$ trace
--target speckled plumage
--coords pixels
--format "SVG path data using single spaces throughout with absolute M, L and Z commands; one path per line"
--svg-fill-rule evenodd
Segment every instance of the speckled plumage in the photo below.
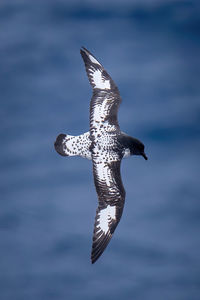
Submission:
M 93 89 L 93 93 L 90 105 L 90 131 L 78 136 L 73 136 L 61 134 L 57 137 L 55 144 L 55 148 L 58 153 L 64 156 L 71 156 L 78 155 L 85 158 L 92 159 L 94 180 L 95 185 L 98 196 L 99 203 L 96 214 L 93 236 L 93 241 L 91 259 L 93 264 L 99 258 L 108 244 L 120 220 L 123 210 L 125 198 L 125 192 L 121 178 L 120 171 L 120 166 L 122 158 L 131 155 L 142 155 L 146 160 L 147 158 L 144 152 L 144 145 L 138 140 L 127 135 L 121 131 L 118 123 L 117 116 L 118 109 L 121 102 L 121 98 L 117 87 L 112 79 L 107 72 L 94 56 L 85 48 L 82 48 L 80 52 L 84 61 L 87 74 L 91 85 Z

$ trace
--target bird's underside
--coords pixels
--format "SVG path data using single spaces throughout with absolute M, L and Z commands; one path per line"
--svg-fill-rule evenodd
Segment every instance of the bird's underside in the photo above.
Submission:
M 113 81 L 101 64 L 97 60 L 87 49 L 82 48 L 80 52 L 84 61 L 87 74 L 91 85 L 93 89 L 93 93 L 90 105 L 90 131 L 76 137 L 63 134 L 59 135 L 55 143 L 55 148 L 58 153 L 64 156 L 71 156 L 78 155 L 85 158 L 91 159 L 93 164 L 93 169 L 94 181 L 98 198 L 98 207 L 96 213 L 93 236 L 93 241 L 91 259 L 93 264 L 103 252 L 110 240 L 120 220 L 123 210 L 125 198 L 125 191 L 121 180 L 120 169 L 121 159 L 128 153 L 120 142 L 121 136 L 126 137 L 120 130 L 117 119 L 117 114 L 121 99 L 118 89 Z

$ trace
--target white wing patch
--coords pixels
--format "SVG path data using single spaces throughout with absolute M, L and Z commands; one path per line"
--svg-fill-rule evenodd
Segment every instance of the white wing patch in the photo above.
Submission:
M 96 69 L 93 74 L 92 79 L 93 83 L 95 86 L 95 88 L 104 89 L 109 89 L 111 88 L 110 84 L 110 80 L 106 80 L 102 75 L 102 70 Z
M 101 66 L 101 64 L 94 58 L 95 57 L 90 54 L 88 54 L 89 58 L 93 64 L 94 63 L 97 64 Z M 85 52 L 86 52 L 86 51 L 85 50 Z
M 99 224 L 97 227 L 97 231 L 98 233 L 101 229 L 105 234 L 109 231 L 109 224 L 113 223 L 112 222 L 112 220 L 116 220 L 116 208 L 117 207 L 108 205 L 105 209 L 100 210 L 99 215 L 99 220 L 97 218 L 97 221 L 99 221 Z

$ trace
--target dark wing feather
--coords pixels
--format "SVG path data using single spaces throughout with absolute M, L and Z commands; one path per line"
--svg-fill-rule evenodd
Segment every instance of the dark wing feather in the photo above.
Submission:
M 94 180 L 96 189 L 98 196 L 99 204 L 96 213 L 93 236 L 93 241 L 91 259 L 93 264 L 101 255 L 104 251 L 108 244 L 120 220 L 123 210 L 125 198 L 125 191 L 122 182 L 120 172 L 120 160 L 117 161 L 103 162 L 98 161 L 93 158 L 93 168 Z

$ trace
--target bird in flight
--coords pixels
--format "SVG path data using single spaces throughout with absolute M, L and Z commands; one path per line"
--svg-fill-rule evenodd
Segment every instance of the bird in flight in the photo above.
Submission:
M 61 156 L 80 156 L 92 160 L 94 181 L 98 198 L 98 206 L 96 213 L 93 235 L 93 240 L 91 256 L 91 262 L 95 263 L 97 259 L 101 256 L 108 244 L 119 222 L 122 215 L 125 199 L 125 192 L 121 178 L 120 169 L 121 160 L 125 157 L 132 155 L 142 155 L 146 161 L 147 157 L 144 151 L 144 144 L 137 139 L 129 136 L 120 130 L 117 118 L 118 109 L 121 102 L 121 98 L 117 87 L 111 77 L 100 63 L 86 48 L 82 47 L 80 52 L 84 62 L 88 78 L 93 90 L 93 93 L 90 104 L 90 130 L 78 136 L 74 136 L 66 134 L 59 134 L 54 144 L 55 149 Z

